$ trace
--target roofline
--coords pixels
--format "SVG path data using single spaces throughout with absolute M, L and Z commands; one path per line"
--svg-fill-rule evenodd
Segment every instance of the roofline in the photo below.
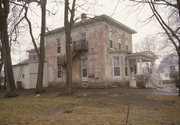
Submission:
M 131 57 L 135 55 L 146 56 L 147 57 L 148 56 L 149 58 L 149 55 L 145 55 L 145 53 L 149 52 L 153 54 L 154 57 L 150 57 L 156 59 L 160 58 L 154 53 L 155 52 L 150 51 L 145 51 L 141 52 L 131 53 L 131 54 L 127 56 L 130 57 Z
M 76 23 L 73 25 L 73 29 L 80 26 L 89 24 L 90 23 L 96 23 L 98 21 L 102 21 L 107 22 L 120 27 L 126 31 L 132 34 L 138 33 L 136 31 L 123 24 L 112 18 L 111 17 L 104 14 L 103 15 L 92 17 L 94 18 L 85 19 Z M 57 28 L 48 32 L 45 33 L 45 36 L 51 35 L 51 34 L 59 32 L 63 32 L 64 30 L 64 25 L 63 27 Z
M 28 65 L 30 63 L 20 63 L 22 64 L 18 64 L 12 65 L 12 67 L 24 65 Z

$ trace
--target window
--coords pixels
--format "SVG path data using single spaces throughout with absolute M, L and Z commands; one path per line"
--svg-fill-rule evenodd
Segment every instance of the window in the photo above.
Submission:
M 128 41 L 129 43 L 128 38 L 125 39 L 126 45 L 126 50 L 128 50 Z
M 33 57 L 33 61 L 36 61 L 36 55 L 32 55 Z
M 57 57 L 57 74 L 58 78 L 61 78 L 61 68 L 60 59 L 61 58 Z
M 133 72 L 133 67 L 131 67 L 131 72 Z
M 109 44 L 110 48 L 113 48 L 113 34 L 110 30 L 109 35 Z
M 168 77 L 168 74 L 165 74 L 165 77 Z
M 119 57 L 113 57 L 113 64 L 114 76 L 120 76 L 120 64 Z
M 61 53 L 61 39 L 57 39 L 57 53 Z
M 119 33 L 118 40 L 118 47 L 120 50 L 122 45 L 120 44 L 122 44 L 121 41 L 121 35 Z
M 73 52 L 76 51 L 76 41 L 73 41 L 72 48 L 73 46 Z
M 125 58 L 125 76 L 128 76 L 128 60 L 129 59 Z
M 81 36 L 81 40 L 85 40 L 86 42 L 86 33 L 82 33 Z
M 173 72 L 175 71 L 175 66 L 170 66 L 170 71 Z
M 87 77 L 87 59 L 85 58 L 83 59 L 82 60 L 82 77 Z
M 25 78 L 25 74 L 22 74 L 22 78 Z
M 137 74 L 137 67 L 138 66 L 134 65 L 134 74 Z

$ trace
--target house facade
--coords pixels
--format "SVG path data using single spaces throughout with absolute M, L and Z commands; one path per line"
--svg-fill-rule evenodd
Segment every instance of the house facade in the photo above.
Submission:
M 133 53 L 132 40 L 132 35 L 137 32 L 121 23 L 106 15 L 96 16 L 94 18 L 88 19 L 85 14 L 82 14 L 82 19 L 78 22 L 73 25 L 71 37 L 72 66 L 72 76 L 73 86 L 92 87 L 119 86 L 141 87 L 142 83 L 144 87 L 153 88 L 159 86 L 160 82 L 156 75 L 154 68 L 154 61 L 158 58 L 153 52 L 149 51 L 143 52 Z M 46 33 L 45 50 L 45 59 L 43 83 L 43 87 L 54 86 L 64 86 L 66 81 L 66 51 L 65 47 L 66 45 L 64 27 L 62 27 Z M 19 85 L 23 88 L 28 89 L 35 88 L 37 79 L 38 67 L 38 58 L 34 49 L 26 51 L 30 54 L 29 55 L 28 59 L 21 62 L 13 66 L 14 77 L 18 89 Z M 148 77 L 148 82 L 145 78 L 143 72 L 143 64 L 148 62 L 151 66 L 151 73 Z
M 137 85 L 137 77 L 143 75 L 142 68 L 142 62 L 150 62 L 153 64 L 157 57 L 154 53 L 150 52 L 133 53 L 132 40 L 132 35 L 137 32 L 106 15 L 96 16 L 90 19 L 87 19 L 85 14 L 83 13 L 81 21 L 74 24 L 72 31 L 71 40 L 72 62 L 72 78 L 74 86 L 83 86 L 85 87 L 90 86 L 94 87 L 105 86 L 117 85 L 122 86 L 126 85 L 134 87 L 138 86 Z M 66 46 L 64 27 L 62 27 L 46 33 L 45 57 L 48 63 L 48 83 L 51 85 L 56 85 L 60 86 L 65 84 L 66 78 L 66 55 L 65 44 Z

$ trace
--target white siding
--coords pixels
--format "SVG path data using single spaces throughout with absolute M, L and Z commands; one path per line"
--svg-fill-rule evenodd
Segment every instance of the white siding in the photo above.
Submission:
M 30 63 L 26 65 L 23 65 L 22 73 L 19 75 L 21 75 L 19 81 L 23 82 L 22 83 L 23 88 L 27 89 L 36 88 L 37 75 L 38 69 L 38 63 Z M 44 68 L 44 74 L 43 83 L 43 87 L 47 87 L 48 85 L 48 74 L 47 63 L 45 63 Z M 13 66 L 13 70 L 15 82 L 17 84 L 18 77 L 20 70 L 21 66 L 17 65 L 19 66 Z M 24 73 L 24 79 L 22 76 Z

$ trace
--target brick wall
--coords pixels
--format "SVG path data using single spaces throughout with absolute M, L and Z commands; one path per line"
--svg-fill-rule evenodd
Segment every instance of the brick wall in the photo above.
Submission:
M 124 65 L 125 57 L 128 54 L 126 53 L 117 54 L 120 55 L 121 72 L 121 76 L 118 78 L 113 78 L 112 58 L 112 54 L 108 53 L 109 45 L 109 31 L 111 30 L 113 33 L 113 40 L 114 48 L 118 50 L 118 34 L 122 34 L 122 49 L 125 49 L 125 38 L 126 36 L 129 40 L 129 50 L 132 51 L 132 41 L 131 34 L 128 33 L 116 27 L 110 25 L 104 22 L 99 22 L 91 24 L 90 24 L 78 27 L 78 28 L 72 30 L 72 40 L 79 40 L 82 32 L 86 32 L 88 44 L 88 52 L 83 52 L 73 59 L 73 72 L 72 70 L 73 78 L 73 82 L 77 85 L 81 84 L 82 79 L 81 62 L 81 58 L 87 58 L 88 60 L 87 71 L 90 76 L 88 79 L 89 84 L 90 83 L 95 83 L 101 85 L 99 86 L 109 83 L 123 81 L 121 82 L 127 81 L 128 77 L 125 77 L 125 69 Z M 46 41 L 46 60 L 48 61 L 49 65 L 49 74 L 51 79 L 48 81 L 57 84 L 61 84 L 66 81 L 65 80 L 65 68 L 62 68 L 63 76 L 62 78 L 57 78 L 57 59 L 58 53 L 57 55 L 56 39 L 61 38 L 61 47 L 62 49 L 61 54 L 65 54 L 65 34 L 62 32 L 60 32 L 47 36 Z M 99 78 L 97 79 L 93 77 L 94 72 L 99 74 Z

